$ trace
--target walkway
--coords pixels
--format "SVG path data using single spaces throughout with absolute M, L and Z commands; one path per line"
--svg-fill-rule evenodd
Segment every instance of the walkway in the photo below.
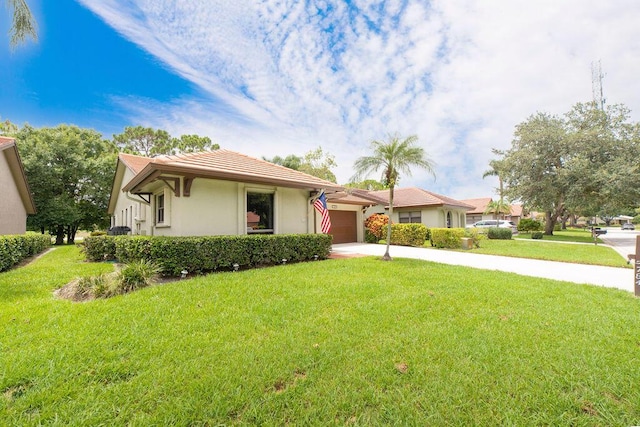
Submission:
M 390 252 L 392 257 L 397 257 L 419 259 L 453 265 L 458 265 L 482 269 L 510 272 L 528 276 L 545 278 L 583 284 L 588 284 L 624 290 L 633 293 L 634 274 L 633 269 L 578 264 L 488 255 L 424 248 L 417 248 L 401 246 L 391 246 Z M 356 254 L 382 256 L 386 250 L 384 245 L 357 243 L 333 244 L 333 252 L 339 254 Z

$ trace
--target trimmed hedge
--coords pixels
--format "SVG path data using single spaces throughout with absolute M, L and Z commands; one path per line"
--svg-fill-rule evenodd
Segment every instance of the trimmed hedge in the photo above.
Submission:
M 503 240 L 511 240 L 512 238 L 513 233 L 511 229 L 509 228 L 504 228 L 492 227 L 488 229 L 487 237 L 490 239 Z
M 461 240 L 465 235 L 465 229 L 461 228 L 430 228 L 430 239 L 431 245 L 440 248 L 459 249 L 461 245 Z
M 51 236 L 47 234 L 26 234 L 24 235 L 10 235 L 0 236 L 0 271 L 5 271 L 17 264 L 24 259 L 36 255 L 51 246 Z
M 517 231 L 525 233 L 529 233 L 533 231 L 538 231 L 542 230 L 543 226 L 541 222 L 534 219 L 528 218 L 524 218 L 519 221 L 517 227 Z
M 531 236 L 532 239 L 543 239 L 543 232 L 541 231 L 536 231 L 532 233 Z
M 140 236 L 98 236 L 85 238 L 83 250 L 88 261 L 96 261 L 115 258 L 124 263 L 140 260 L 153 261 L 160 266 L 163 275 L 179 276 L 185 268 L 191 275 L 221 270 L 232 270 L 235 263 L 240 268 L 279 264 L 285 259 L 289 262 L 313 260 L 315 254 L 320 259 L 326 259 L 331 251 L 332 236 L 319 234 L 297 234 L 295 235 L 220 236 L 184 237 Z
M 391 244 L 395 245 L 412 246 L 420 247 L 424 245 L 428 231 L 428 229 L 424 224 L 418 223 L 404 223 L 400 224 L 392 224 L 391 231 Z

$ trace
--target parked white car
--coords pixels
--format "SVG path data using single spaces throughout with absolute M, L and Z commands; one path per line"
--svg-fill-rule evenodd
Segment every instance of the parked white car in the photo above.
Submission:
M 489 228 L 493 227 L 504 228 L 511 228 L 513 234 L 517 234 L 517 226 L 513 222 L 504 220 L 482 220 L 467 226 L 470 228 Z

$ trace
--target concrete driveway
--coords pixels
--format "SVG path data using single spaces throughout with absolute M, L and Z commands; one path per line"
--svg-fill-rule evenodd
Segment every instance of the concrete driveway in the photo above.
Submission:
M 631 254 L 635 254 L 636 238 L 640 235 L 640 231 L 622 230 L 619 228 L 604 228 L 607 230 L 607 234 L 600 236 L 601 240 L 622 255 L 624 259 L 627 259 L 627 255 Z
M 634 292 L 634 273 L 632 269 L 577 264 L 488 255 L 442 250 L 431 248 L 417 248 L 401 246 L 391 246 L 390 253 L 392 257 L 397 257 L 419 259 L 453 265 L 458 265 L 482 269 L 493 270 L 515 273 L 526 276 L 545 278 L 583 284 L 588 284 L 624 290 L 630 292 Z M 382 257 L 385 251 L 385 245 L 358 243 L 333 244 L 333 252 L 342 255 L 356 254 L 378 256 Z

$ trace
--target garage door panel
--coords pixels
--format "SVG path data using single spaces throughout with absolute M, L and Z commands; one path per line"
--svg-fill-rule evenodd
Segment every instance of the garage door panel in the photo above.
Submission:
M 333 236 L 333 243 L 349 243 L 357 241 L 357 213 L 354 211 L 329 211 L 331 222 L 331 233 Z

